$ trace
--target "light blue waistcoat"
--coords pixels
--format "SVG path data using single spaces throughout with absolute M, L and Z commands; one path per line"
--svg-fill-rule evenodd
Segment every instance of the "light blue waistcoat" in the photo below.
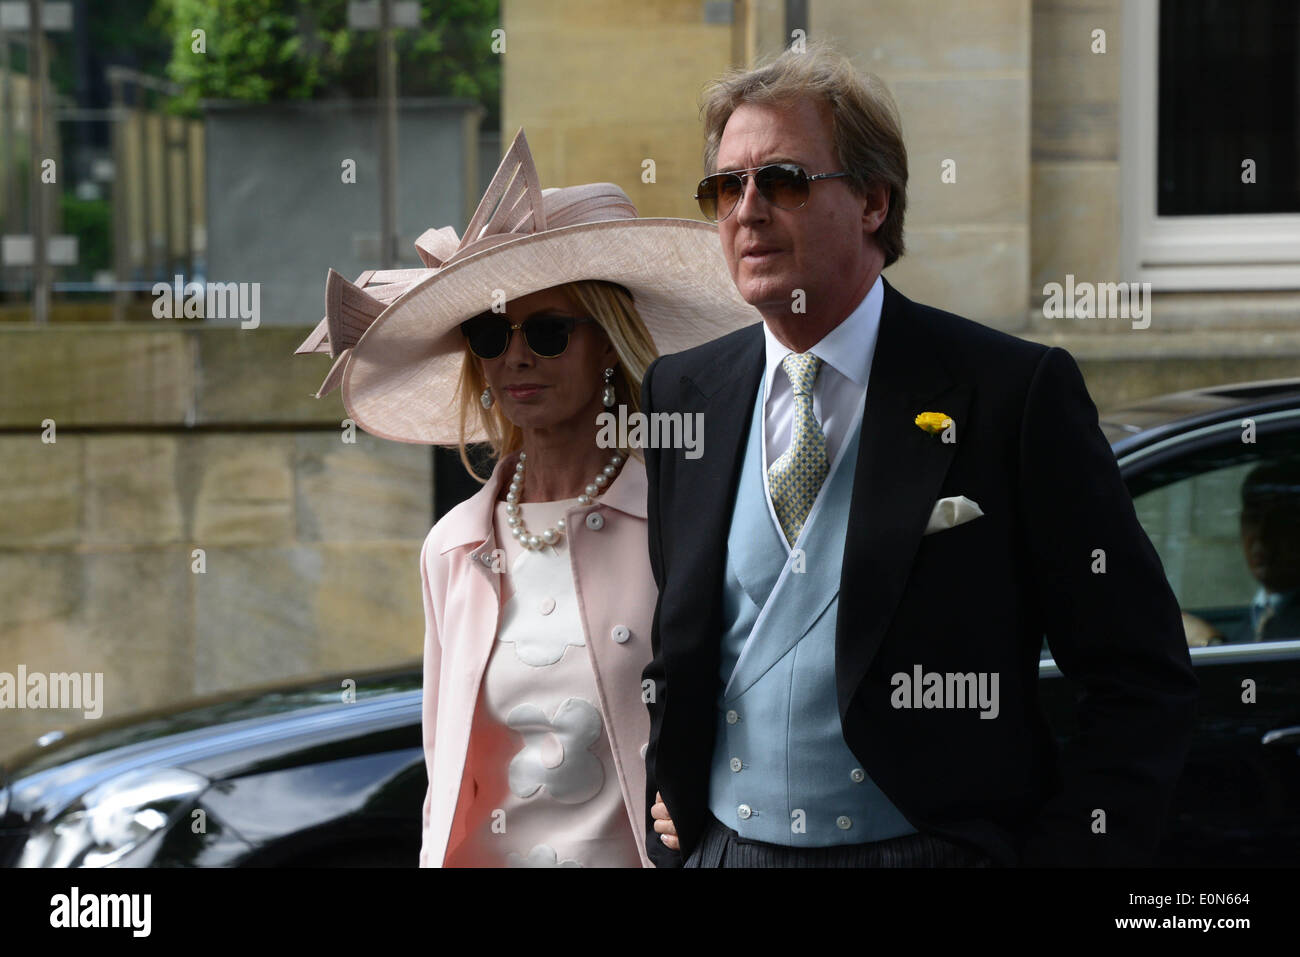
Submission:
M 789 846 L 816 847 L 879 841 L 916 831 L 873 782 L 844 741 L 837 705 L 835 666 L 835 635 L 842 561 L 857 454 L 861 403 L 849 431 L 849 437 L 792 552 L 771 517 L 765 494 L 762 460 L 764 383 L 760 382 L 727 544 L 721 659 L 722 692 L 719 697 L 709 796 L 711 813 L 744 838 Z M 796 571 L 801 552 L 805 570 Z

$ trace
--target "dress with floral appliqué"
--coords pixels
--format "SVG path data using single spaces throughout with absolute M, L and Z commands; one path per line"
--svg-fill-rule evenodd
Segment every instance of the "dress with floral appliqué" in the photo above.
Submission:
M 566 538 L 542 551 L 527 551 L 510 536 L 504 502 L 496 504 L 496 537 L 504 549 L 502 595 L 508 595 L 476 705 L 453 837 L 464 836 L 447 852 L 444 867 L 640 867 L 640 860 L 599 707 L 594 670 L 584 636 Z M 534 533 L 553 525 L 578 501 L 523 503 L 520 516 Z

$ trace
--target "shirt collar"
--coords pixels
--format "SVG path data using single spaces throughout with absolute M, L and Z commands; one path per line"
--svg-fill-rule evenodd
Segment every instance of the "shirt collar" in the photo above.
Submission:
M 1295 591 L 1289 592 L 1269 592 L 1261 587 L 1256 594 L 1252 604 L 1261 611 L 1270 606 L 1278 608 L 1289 601 L 1296 593 Z
M 493 533 L 494 514 L 500 488 L 513 472 L 517 461 L 517 452 L 498 461 L 490 478 L 478 492 L 448 512 L 440 522 L 442 543 L 440 555 L 464 545 L 477 547 L 489 541 Z M 644 463 L 629 454 L 614 480 L 592 506 L 578 506 L 569 511 L 585 511 L 598 505 L 614 509 L 644 520 L 647 515 L 647 480 Z
M 858 305 L 845 319 L 808 350 L 860 388 L 866 386 L 883 304 L 883 279 L 879 274 L 871 288 Z M 763 328 L 765 343 L 765 371 L 764 402 L 770 395 L 772 384 L 782 360 L 793 351 L 778 340 L 765 322 Z

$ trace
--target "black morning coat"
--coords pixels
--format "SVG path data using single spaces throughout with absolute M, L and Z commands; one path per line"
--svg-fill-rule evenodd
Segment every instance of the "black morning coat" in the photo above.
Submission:
M 1077 366 L 1068 351 L 1029 342 L 909 300 L 887 283 L 870 373 L 840 581 L 835 656 L 838 705 L 844 739 L 872 779 L 916 828 L 980 849 L 1002 865 L 1130 865 L 1150 862 L 1192 735 L 1197 687 L 1175 598 L 1133 506 Z M 654 682 L 647 764 L 647 850 L 657 867 L 680 866 L 699 841 L 705 824 L 718 695 L 722 589 L 727 535 L 750 421 L 764 366 L 764 336 L 758 323 L 702 346 L 656 359 L 643 378 L 643 412 L 703 413 L 703 455 L 690 460 L 683 449 L 647 449 L 649 548 L 659 594 L 645 679 Z M 979 709 L 895 708 L 891 678 L 919 666 L 926 672 L 999 674 L 999 716 L 981 720 Z M 1038 670 L 1044 637 L 1063 674 L 1076 687 L 1081 733 L 1061 752 L 1040 708 Z M 977 502 L 984 514 L 961 525 L 922 536 L 936 499 L 961 494 Z M 648 812 L 660 790 L 681 840 L 679 852 L 662 845 Z M 955 442 L 922 430 L 913 420 L 929 410 L 953 419 Z

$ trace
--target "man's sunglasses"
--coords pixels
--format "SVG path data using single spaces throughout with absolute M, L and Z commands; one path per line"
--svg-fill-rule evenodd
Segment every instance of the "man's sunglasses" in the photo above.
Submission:
M 762 197 L 768 202 L 780 209 L 793 210 L 804 206 L 808 199 L 810 185 L 813 181 L 849 176 L 847 172 L 823 173 L 809 176 L 802 167 L 794 164 L 780 163 L 748 169 L 716 173 L 700 181 L 694 198 L 698 201 L 702 213 L 711 221 L 718 222 L 727 218 L 743 196 L 746 176 L 750 176 Z
M 522 330 L 527 345 L 534 354 L 543 358 L 554 358 L 563 354 L 568 346 L 571 334 L 578 324 L 595 321 L 589 317 L 577 317 L 544 315 L 531 317 L 520 324 L 513 324 L 500 315 L 481 314 L 461 323 L 460 328 L 472 353 L 482 359 L 495 359 L 505 354 L 514 331 Z

